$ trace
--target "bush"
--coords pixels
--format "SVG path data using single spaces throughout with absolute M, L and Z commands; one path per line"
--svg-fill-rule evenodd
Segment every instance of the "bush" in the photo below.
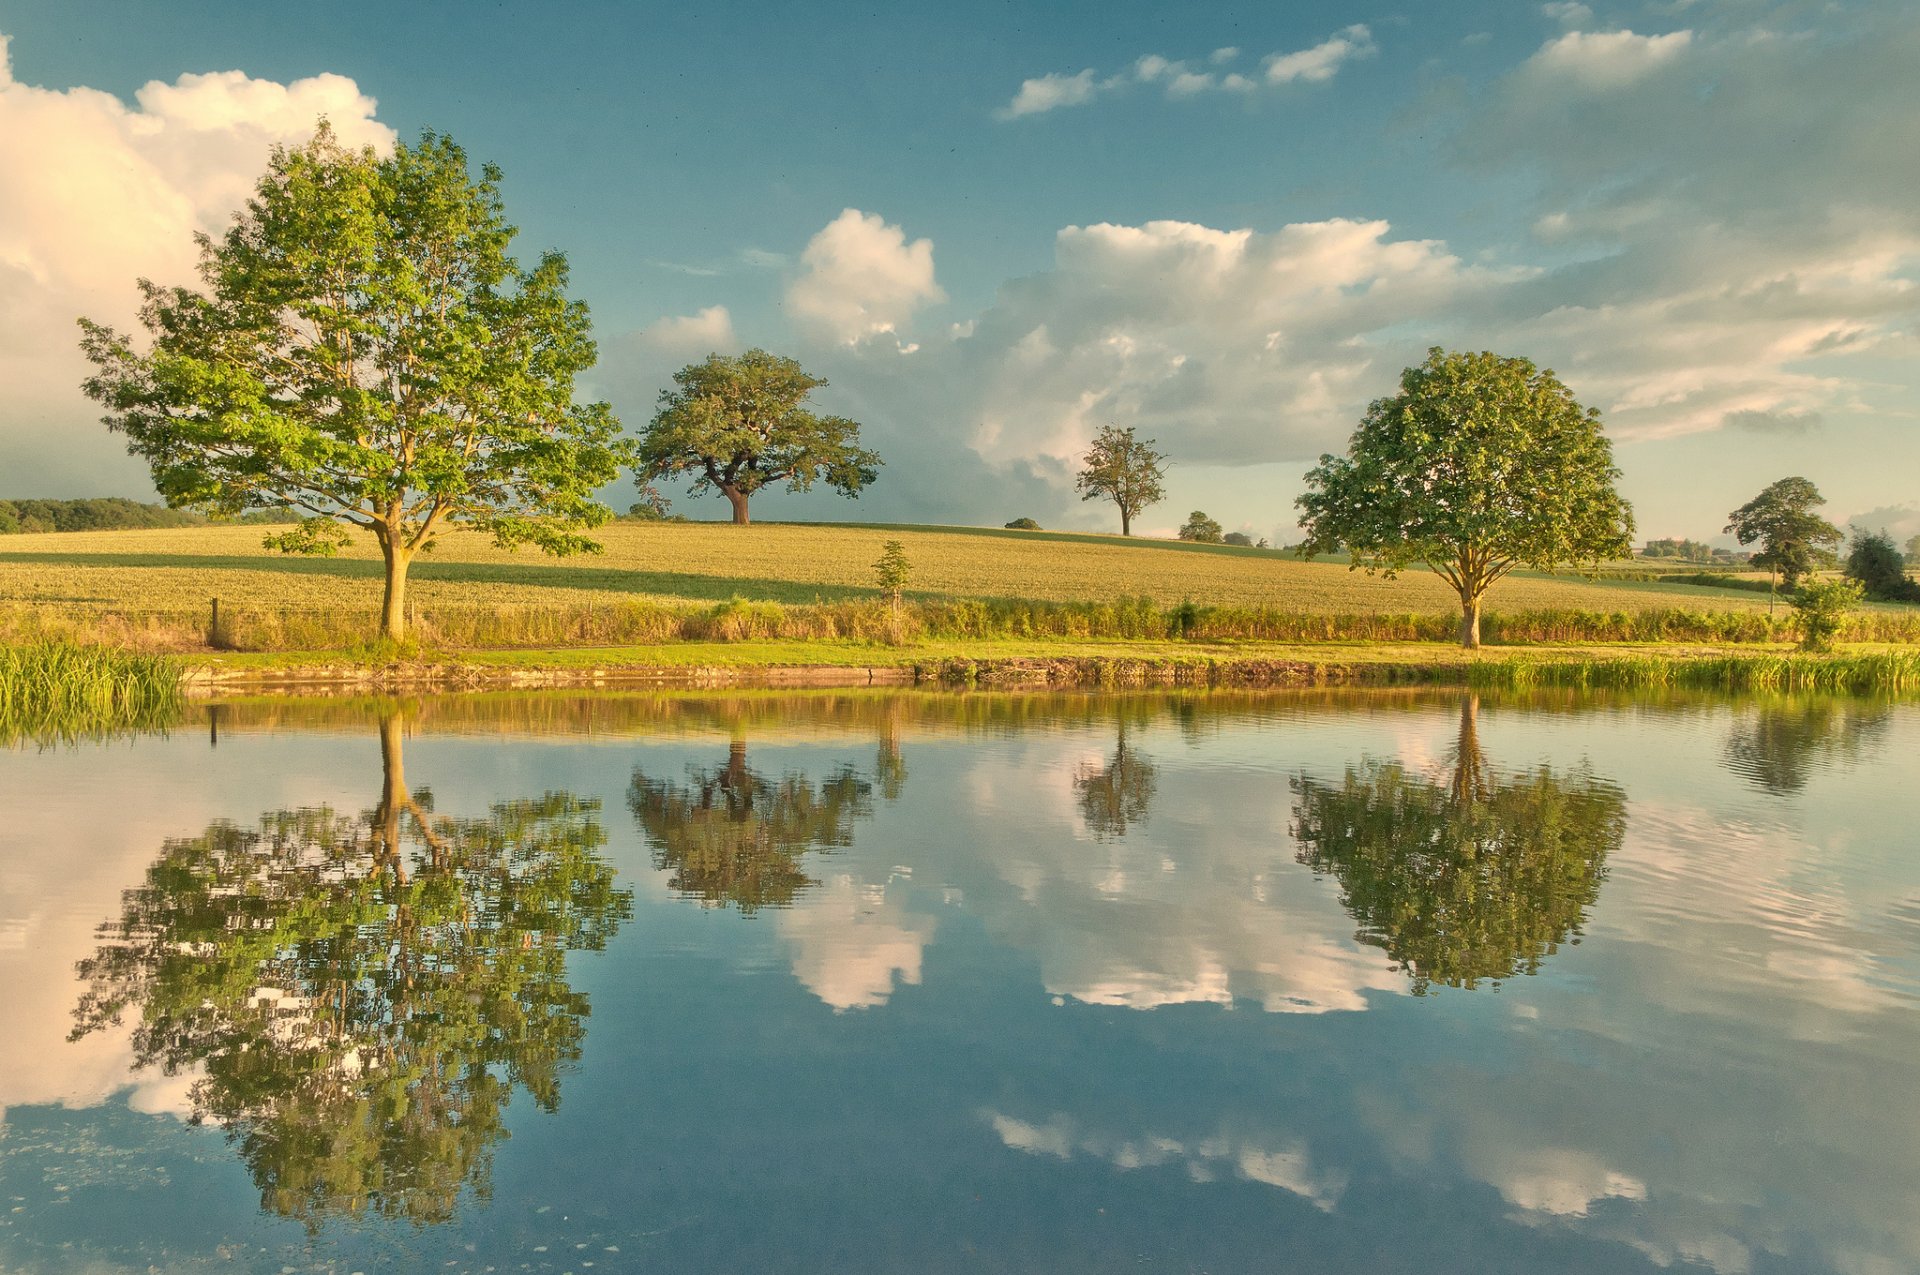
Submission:
M 1030 517 L 1020 517 L 1004 524 L 1007 529 L 1026 530 L 1042 530 L 1041 525 L 1034 519 Z
M 1846 576 L 1860 585 L 1866 597 L 1879 601 L 1898 602 L 1920 602 L 1920 586 L 1908 577 L 1901 554 L 1890 537 L 1884 533 L 1856 532 L 1845 565 Z
M 1202 511 L 1196 510 L 1191 513 L 1187 522 L 1179 529 L 1178 538 L 1184 541 L 1219 544 L 1224 542 L 1221 524 L 1208 516 Z
M 1236 531 L 1224 534 L 1223 543 L 1234 546 L 1243 547 L 1253 547 L 1255 542 L 1253 538 L 1246 533 Z
M 1863 590 L 1852 580 L 1834 580 L 1807 584 L 1797 591 L 1792 600 L 1801 637 L 1800 644 L 1803 650 L 1826 651 L 1832 648 L 1834 639 L 1846 625 L 1849 612 L 1862 600 Z

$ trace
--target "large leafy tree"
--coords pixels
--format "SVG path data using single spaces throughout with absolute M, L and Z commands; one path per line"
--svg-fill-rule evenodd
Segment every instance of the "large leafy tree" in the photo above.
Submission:
M 1751 559 L 1790 589 L 1818 566 L 1822 554 L 1841 544 L 1843 534 L 1839 528 L 1814 511 L 1826 502 L 1814 484 L 1804 477 L 1794 476 L 1775 481 L 1747 503 L 1730 513 L 1726 530 L 1744 546 L 1759 542 L 1762 547 Z
M 1596 409 L 1584 408 L 1554 374 L 1525 359 L 1488 353 L 1452 353 L 1434 347 L 1424 363 L 1403 371 L 1399 393 L 1372 402 L 1344 457 L 1325 455 L 1307 477 L 1308 490 L 1297 500 L 1308 535 L 1302 547 L 1307 556 L 1346 549 L 1355 567 L 1392 575 L 1409 564 L 1423 563 L 1456 590 L 1462 608 L 1461 644 L 1478 647 L 1482 601 L 1490 586 L 1520 565 L 1546 569 L 1629 554 L 1632 513 L 1614 486 L 1619 475 Z
M 818 783 L 798 772 L 772 778 L 748 766 L 746 741 L 734 740 L 725 765 L 690 768 L 684 784 L 654 778 L 636 770 L 629 789 L 629 807 L 653 849 L 655 868 L 670 872 L 669 886 L 681 895 L 714 907 L 731 906 L 748 915 L 765 906 L 784 907 L 817 882 L 804 869 L 807 852 L 851 845 L 855 822 L 872 815 L 872 784 L 850 767 L 838 767 Z
M 89 988 L 77 1009 L 75 1037 L 137 1013 L 132 1042 L 138 1063 L 192 1076 L 193 1117 L 220 1122 L 246 1163 L 267 1209 L 316 1227 L 328 1219 L 373 1214 L 425 1223 L 449 1219 L 463 1190 L 486 1194 L 494 1145 L 506 1135 L 502 1110 L 518 1088 L 549 1112 L 558 1105 L 561 1076 L 580 1055 L 590 1004 L 567 979 L 568 953 L 602 947 L 632 910 L 603 854 L 597 802 L 562 793 L 498 803 L 480 817 L 452 818 L 432 813 L 430 795 L 406 790 L 399 719 L 382 723 L 383 792 L 374 810 L 353 818 L 323 808 L 269 812 L 251 826 L 219 821 L 195 837 L 170 840 L 80 971 Z
M 659 407 L 639 445 L 638 478 L 643 483 L 691 475 L 693 494 L 716 489 L 729 500 L 736 525 L 748 524 L 750 496 L 766 485 L 785 481 L 789 490 L 805 491 L 821 480 L 851 499 L 876 479 L 880 457 L 858 445 L 860 424 L 845 417 L 817 414 L 805 405 L 810 394 L 828 382 L 804 371 L 797 361 L 754 348 L 738 356 L 713 355 L 674 374 L 674 387 L 661 393 Z
M 1477 742 L 1477 703 L 1463 703 L 1458 747 L 1450 775 L 1440 782 L 1418 775 L 1397 762 L 1368 761 L 1348 769 L 1342 784 L 1325 784 L 1302 776 L 1293 783 L 1296 799 L 1293 832 L 1299 862 L 1337 879 L 1362 941 L 1382 948 L 1413 980 L 1416 995 L 1436 984 L 1464 988 L 1538 971 L 1545 957 L 1579 936 L 1605 878 L 1605 863 L 1625 837 L 1625 797 L 1618 788 L 1585 774 L 1561 775 L 1546 766 L 1506 778 L 1493 773 Z
M 276 149 L 251 201 L 223 237 L 200 237 L 201 290 L 142 282 L 145 351 L 128 336 L 83 318 L 83 349 L 98 371 L 85 382 L 169 504 L 233 516 L 253 508 L 292 511 L 305 520 L 266 541 L 282 551 L 331 554 L 358 528 L 373 533 L 385 560 L 382 632 L 403 637 L 408 566 L 450 526 L 478 527 L 507 547 L 529 542 L 557 555 L 598 548 L 583 532 L 610 516 L 592 492 L 616 477 L 626 453 L 608 405 L 575 403 L 575 377 L 596 359 L 586 306 L 566 297 L 567 264 L 556 252 L 524 271 L 507 250 L 516 230 L 505 222 L 498 169 L 487 164 L 476 180 L 460 147 L 433 132 L 387 156 L 342 148 L 324 125 L 304 147 Z
M 1158 769 L 1149 756 L 1128 744 L 1126 719 L 1119 720 L 1115 751 L 1104 766 L 1082 764 L 1075 773 L 1073 786 L 1085 826 L 1097 842 L 1123 838 L 1133 824 L 1146 821 L 1156 791 Z
M 1134 429 L 1103 426 L 1083 459 L 1083 466 L 1075 481 L 1083 500 L 1110 499 L 1116 504 L 1121 517 L 1123 535 L 1131 535 L 1131 521 L 1143 510 L 1164 499 L 1164 477 L 1168 462 L 1166 454 L 1157 450 L 1153 439 L 1136 439 Z

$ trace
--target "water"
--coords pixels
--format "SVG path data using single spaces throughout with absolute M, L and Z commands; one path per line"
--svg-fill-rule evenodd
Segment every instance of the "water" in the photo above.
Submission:
M 1909 1272 L 1920 1269 L 1920 866 L 1912 820 L 1920 706 L 1840 701 L 1465 696 L 1385 693 L 1189 696 L 559 696 L 216 706 L 170 734 L 0 757 L 0 1271 L 672 1271 Z

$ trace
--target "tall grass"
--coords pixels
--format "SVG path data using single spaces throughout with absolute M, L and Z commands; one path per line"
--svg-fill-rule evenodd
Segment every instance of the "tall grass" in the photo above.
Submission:
M 23 645 L 0 646 L 0 745 L 10 746 L 21 741 L 60 742 L 164 726 L 175 720 L 183 704 L 179 668 L 172 660 L 111 647 L 43 640 Z
M 427 647 L 466 649 L 652 645 L 677 641 L 835 640 L 892 644 L 927 639 L 1451 642 L 1457 635 L 1458 615 L 1449 612 L 1323 614 L 1270 607 L 1167 605 L 1142 596 L 1096 602 L 921 598 L 895 612 L 881 600 L 822 601 L 802 605 L 737 598 L 717 603 L 637 599 L 569 605 L 429 606 L 413 612 L 412 638 Z M 362 644 L 378 627 L 372 610 L 223 606 L 219 634 L 208 634 L 205 615 L 124 613 L 65 615 L 38 607 L 0 611 L 0 641 L 68 640 L 107 641 L 145 651 L 200 651 L 210 647 L 248 651 L 342 650 Z M 1490 644 L 1675 642 L 1721 644 L 1784 642 L 1794 639 L 1791 617 L 1750 610 L 1695 610 L 1672 607 L 1639 611 L 1602 611 L 1561 608 L 1488 613 L 1482 620 L 1483 639 Z M 1842 641 L 1920 644 L 1920 611 L 1862 610 L 1850 617 Z

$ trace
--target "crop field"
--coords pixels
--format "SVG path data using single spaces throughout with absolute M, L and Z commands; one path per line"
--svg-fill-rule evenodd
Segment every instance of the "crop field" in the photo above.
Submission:
M 908 637 L 1200 638 L 1286 640 L 1446 640 L 1458 603 L 1441 582 L 1422 569 L 1389 581 L 1333 562 L 1302 562 L 1279 552 L 1061 533 L 804 524 L 621 523 L 602 529 L 605 553 L 555 561 L 531 550 L 507 554 L 470 532 L 450 536 L 412 568 L 408 602 L 424 639 L 448 647 L 627 644 L 675 640 L 902 640 L 874 582 L 872 565 L 887 539 L 900 539 L 913 566 L 906 630 Z M 195 528 L 12 535 L 0 541 L 0 637 L 103 637 L 153 649 L 193 649 L 216 639 L 208 623 L 212 598 L 234 626 L 217 644 L 245 650 L 317 650 L 370 637 L 381 590 L 381 563 L 369 538 L 334 558 L 289 557 L 264 549 L 258 527 Z M 1687 584 L 1517 572 L 1490 593 L 1491 640 L 1770 640 L 1783 636 L 1766 622 L 1766 595 Z M 1920 638 L 1920 609 L 1902 608 L 1852 637 L 1881 642 Z M 1189 602 L 1206 613 L 1198 624 L 1174 614 Z

